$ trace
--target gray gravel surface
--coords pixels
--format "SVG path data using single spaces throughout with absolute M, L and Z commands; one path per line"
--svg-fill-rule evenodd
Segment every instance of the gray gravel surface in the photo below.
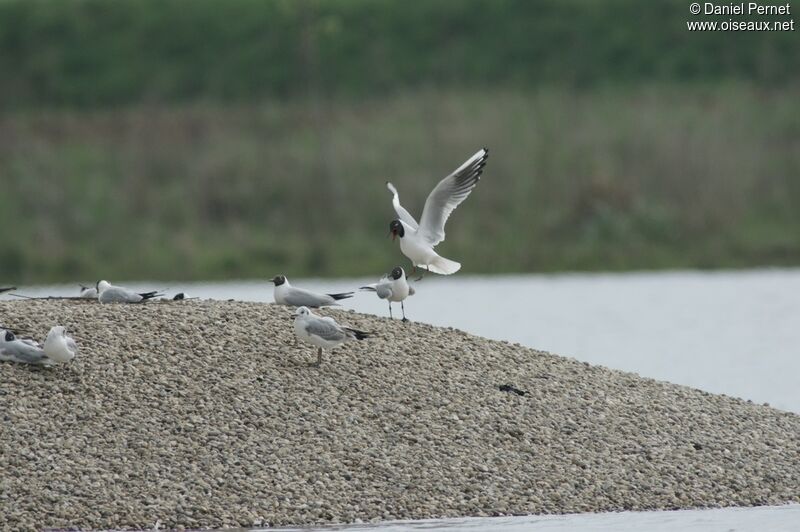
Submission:
M 217 527 L 338 522 L 402 518 L 684 508 L 800 502 L 800 416 L 724 396 L 714 395 L 452 330 L 334 310 L 320 311 L 350 326 L 377 333 L 377 338 L 348 344 L 327 355 L 320 369 L 304 366 L 315 358 L 311 346 L 295 345 L 289 308 L 263 304 L 204 301 L 162 302 L 124 306 L 75 301 L 0 302 L 0 323 L 27 329 L 41 340 L 51 325 L 64 324 L 82 347 L 78 358 L 69 365 L 47 369 L 0 363 L 0 528 L 147 528 L 159 521 L 167 527 Z M 527 395 L 499 391 L 502 384 L 511 384 Z

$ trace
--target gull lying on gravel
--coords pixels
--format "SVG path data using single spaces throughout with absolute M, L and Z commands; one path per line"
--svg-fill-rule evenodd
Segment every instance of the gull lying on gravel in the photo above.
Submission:
M 66 334 L 66 328 L 62 326 L 54 326 L 49 332 L 46 338 L 43 349 L 48 358 L 56 362 L 63 363 L 67 362 L 73 359 L 77 353 L 78 347 L 74 339 Z
M 321 365 L 323 348 L 332 349 L 350 340 L 364 340 L 370 334 L 352 328 L 341 326 L 332 317 L 321 317 L 314 314 L 305 306 L 301 306 L 295 312 L 294 328 L 297 338 L 318 347 L 317 360 L 313 365 L 317 366 Z
M 77 345 L 71 337 L 66 336 L 65 327 L 55 326 L 49 332 L 43 349 L 36 341 L 27 338 L 23 339 L 18 338 L 9 330 L 0 330 L 0 361 L 10 361 L 38 365 L 49 365 L 66 362 L 74 358 L 77 351 Z
M 408 284 L 404 270 L 399 266 L 394 268 L 391 272 L 380 279 L 378 283 L 359 288 L 365 291 L 371 291 L 375 292 L 379 298 L 388 300 L 390 314 L 390 318 L 393 318 L 392 311 L 392 302 L 400 302 L 403 316 L 402 321 L 408 321 L 405 315 L 403 301 L 409 296 L 415 294 L 415 289 Z
M 98 299 L 98 292 L 96 287 L 92 287 L 80 285 L 80 289 L 79 298 L 92 299 Z
M 98 295 L 98 299 L 100 303 L 139 303 L 149 299 L 163 295 L 155 291 L 140 293 L 135 293 L 124 288 L 112 285 L 105 280 L 97 281 L 96 287 Z
M 400 248 L 404 255 L 410 259 L 414 268 L 413 272 L 419 267 L 438 274 L 447 275 L 457 272 L 461 267 L 460 263 L 441 257 L 434 251 L 434 247 L 445 240 L 444 226 L 453 210 L 466 199 L 478 182 L 488 157 L 488 148 L 482 148 L 452 173 L 440 181 L 429 195 L 425 203 L 419 224 L 414 218 L 400 203 L 397 189 L 387 181 L 387 187 L 393 194 L 392 204 L 399 218 L 390 222 L 390 233 L 393 239 L 400 236 Z
M 317 308 L 325 306 L 338 305 L 336 301 L 352 297 L 354 292 L 330 294 L 319 294 L 303 289 L 291 286 L 288 279 L 282 275 L 278 275 L 269 281 L 275 284 L 274 291 L 274 299 L 276 303 L 283 305 L 291 306 Z

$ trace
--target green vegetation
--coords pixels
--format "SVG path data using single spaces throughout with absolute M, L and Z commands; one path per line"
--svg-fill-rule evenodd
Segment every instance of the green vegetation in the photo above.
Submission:
M 485 177 L 474 194 L 454 213 L 442 254 L 465 262 L 465 272 L 489 272 L 797 264 L 800 259 L 800 143 L 800 101 L 795 90 L 763 90 L 737 86 L 692 89 L 656 87 L 590 92 L 557 90 L 409 92 L 392 99 L 332 100 L 321 106 L 304 99 L 237 106 L 195 105 L 168 108 L 147 106 L 87 112 L 26 112 L 6 117 L 0 125 L 0 167 L 4 198 L 15 198 L 0 209 L 0 225 L 11 232 L 0 255 L 0 271 L 9 282 L 105 277 L 128 278 L 196 279 L 268 276 L 283 270 L 298 275 L 372 275 L 406 259 L 386 236 L 393 213 L 384 181 L 391 178 L 411 212 L 418 213 L 430 186 L 478 148 L 476 137 L 492 149 Z
M 410 87 L 440 85 L 490 88 L 499 85 L 523 87 L 550 83 L 585 88 L 607 83 L 739 80 L 786 84 L 800 76 L 800 50 L 796 32 L 687 32 L 688 3 L 676 0 L 261 0 L 8 0 L 0 2 L 0 106 L 57 105 L 97 106 L 143 100 L 159 102 L 209 98 L 226 101 L 246 101 L 267 96 L 285 97 L 315 90 L 338 95 L 370 95 Z
M 373 275 L 405 260 L 386 235 L 393 213 L 384 181 L 395 181 L 407 206 L 417 215 L 431 186 L 484 144 L 492 150 L 484 181 L 453 217 L 441 254 L 465 263 L 464 273 L 494 272 L 788 265 L 800 264 L 800 50 L 795 33 L 687 32 L 688 3 L 663 0 L 423 0 L 230 0 L 0 0 L 0 225 L 7 236 L 0 251 L 0 279 L 5 283 L 131 278 L 192 279 L 263 277 L 283 271 L 298 275 Z

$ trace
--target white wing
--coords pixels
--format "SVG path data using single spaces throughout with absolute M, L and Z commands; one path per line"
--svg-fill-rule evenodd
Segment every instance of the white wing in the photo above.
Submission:
M 453 210 L 464 201 L 479 181 L 488 156 L 488 148 L 483 148 L 475 154 L 436 186 L 427 198 L 420 221 L 419 233 L 431 246 L 435 246 L 445 239 L 444 226 Z
M 400 204 L 399 195 L 395 187 L 389 182 L 387 182 L 387 187 L 393 194 L 392 204 L 400 220 L 410 226 L 416 231 L 418 227 L 418 223 L 410 213 Z

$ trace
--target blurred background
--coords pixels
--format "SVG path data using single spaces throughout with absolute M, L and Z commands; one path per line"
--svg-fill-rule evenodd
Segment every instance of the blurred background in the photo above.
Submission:
M 433 185 L 484 144 L 492 151 L 482 183 L 452 217 L 441 253 L 464 263 L 464 273 L 492 273 L 691 268 L 721 268 L 800 264 L 800 51 L 797 32 L 688 32 L 688 2 L 661 0 L 429 0 L 413 2 L 394 0 L 158 0 L 112 1 L 0 0 L 0 225 L 6 237 L 0 251 L 0 279 L 4 283 L 44 283 L 98 279 L 214 280 L 270 277 L 279 271 L 298 276 L 360 276 L 381 273 L 402 258 L 386 235 L 393 213 L 384 181 L 394 181 L 406 206 L 417 215 Z

